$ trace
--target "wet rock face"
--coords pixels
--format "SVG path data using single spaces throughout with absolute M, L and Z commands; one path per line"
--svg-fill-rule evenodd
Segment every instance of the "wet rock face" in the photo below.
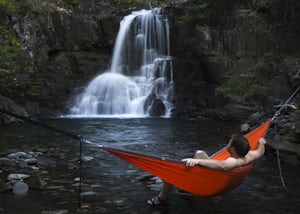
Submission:
M 288 97 L 288 93 L 297 80 L 295 77 L 297 71 L 291 69 L 291 63 L 287 63 L 288 56 L 279 56 L 278 51 L 286 49 L 290 49 L 297 50 L 297 47 L 286 43 L 283 37 L 283 32 L 292 37 L 296 35 L 288 26 L 293 26 L 293 30 L 297 28 L 295 18 L 300 16 L 296 14 L 295 8 L 299 7 L 299 3 L 291 2 L 285 5 L 283 0 L 274 1 L 252 2 L 251 8 L 243 4 L 242 1 L 232 1 L 226 5 L 219 1 L 211 7 L 208 2 L 203 1 L 196 3 L 191 1 L 187 1 L 184 7 L 171 10 L 170 14 L 174 14 L 174 20 L 181 19 L 175 24 L 171 26 L 171 55 L 176 58 L 174 68 L 174 78 L 176 86 L 176 109 L 191 115 L 198 114 L 202 109 L 223 107 L 225 101 L 228 103 L 230 100 L 222 100 L 222 98 L 216 96 L 215 88 L 225 83 L 230 75 L 235 74 L 247 80 L 252 82 L 252 86 L 263 86 L 269 89 L 268 96 L 281 97 Z M 200 88 L 199 86 L 203 81 L 211 87 L 205 87 Z M 195 101 L 201 99 L 206 101 L 205 105 L 201 102 Z M 241 103 L 239 104 L 252 105 L 254 103 Z M 297 57 L 292 60 L 296 65 Z M 278 17 L 286 17 L 282 20 Z M 280 25 L 283 29 L 278 29 Z
M 164 104 L 161 99 L 158 99 L 157 96 L 153 93 L 151 93 L 146 99 L 144 105 L 144 110 L 146 113 L 147 111 L 150 116 L 157 117 L 164 115 L 165 115 L 166 111 L 166 108 Z
M 84 86 L 98 72 L 104 72 L 109 64 L 110 57 L 114 42 L 115 36 L 119 27 L 119 23 L 118 16 L 112 15 L 113 7 L 108 8 L 108 4 L 98 0 L 96 6 L 101 6 L 104 11 L 100 12 L 100 8 L 91 11 L 91 5 L 85 4 L 72 7 L 66 4 L 39 4 L 29 12 L 25 14 L 16 14 L 12 15 L 11 20 L 8 26 L 12 26 L 10 30 L 16 35 L 16 39 L 20 42 L 20 55 L 17 60 L 20 65 L 20 70 L 14 78 L 14 82 L 15 90 L 1 85 L 7 93 L 5 95 L 10 97 L 28 110 L 29 114 L 38 114 L 39 116 L 52 115 L 56 115 L 62 112 L 67 112 L 68 104 L 74 88 Z
M 27 116 L 27 114 L 26 110 L 21 107 L 13 101 L 5 97 L 0 95 L 0 109 L 7 110 L 5 111 L 13 112 L 20 115 Z M 11 117 L 7 115 L 0 112 L 0 125 L 12 122 L 17 121 L 17 119 L 13 117 Z
M 164 104 L 161 99 L 155 99 L 154 101 L 153 99 L 152 105 L 149 111 L 149 115 L 152 116 L 158 117 L 164 115 L 165 115 L 166 109 Z
M 149 94 L 144 103 L 144 109 L 143 107 L 145 113 L 146 112 L 147 112 L 149 107 L 150 107 L 155 99 L 157 99 L 157 97 L 154 93 L 150 93 L 152 94 Z

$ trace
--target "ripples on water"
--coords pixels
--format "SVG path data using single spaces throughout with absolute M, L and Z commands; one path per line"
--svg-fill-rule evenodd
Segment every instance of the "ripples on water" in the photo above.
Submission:
M 192 156 L 195 149 L 203 149 L 212 154 L 227 144 L 230 134 L 238 131 L 238 124 L 213 121 L 203 121 L 157 118 L 85 118 L 63 118 L 42 121 L 52 126 L 75 134 L 79 134 L 95 144 L 83 144 L 83 155 L 94 157 L 94 161 L 83 163 L 83 191 L 94 191 L 96 195 L 82 197 L 82 203 L 90 213 L 185 213 L 235 213 L 239 212 L 248 213 L 294 213 L 300 208 L 299 191 L 299 165 L 291 165 L 283 160 L 282 165 L 287 185 L 293 194 L 289 194 L 282 189 L 274 155 L 268 153 L 255 163 L 253 170 L 241 186 L 225 195 L 209 199 L 203 199 L 192 196 L 182 196 L 173 192 L 170 196 L 171 206 L 158 210 L 146 206 L 146 200 L 158 193 L 147 186 L 147 181 L 141 181 L 140 179 L 144 172 L 99 149 L 97 145 L 113 145 L 157 155 L 181 159 L 188 156 Z M 69 170 L 62 166 L 47 170 L 53 186 L 57 182 L 63 180 L 67 183 L 63 189 L 54 191 L 43 191 L 31 190 L 26 197 L 17 197 L 9 192 L 1 193 L 0 206 L 9 213 L 39 213 L 44 210 L 67 209 L 71 213 L 77 212 L 78 204 L 78 197 L 77 190 L 74 186 L 74 178 L 78 176 L 78 170 Z M 29 150 L 41 148 L 65 163 L 78 158 L 79 152 L 79 145 L 77 141 L 26 123 L 21 123 L 0 127 L 0 137 L 1 152 L 10 149 L 18 149 Z M 0 176 L 4 182 L 6 174 L 2 172 Z M 51 154 L 53 150 L 58 154 Z

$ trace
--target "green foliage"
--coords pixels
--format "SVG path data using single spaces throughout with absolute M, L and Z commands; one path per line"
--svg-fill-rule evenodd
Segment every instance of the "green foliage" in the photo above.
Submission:
M 187 11 L 186 11 L 185 15 L 181 16 L 180 20 L 184 23 L 189 24 L 197 23 L 198 24 L 208 23 L 210 19 L 212 11 L 207 5 L 206 4 L 202 6 L 197 8 L 193 8 Z
M 8 29 L 4 26 L 0 26 L 0 73 L 7 73 L 18 70 L 18 66 L 15 62 L 15 58 L 19 52 L 19 43 L 16 39 L 12 33 L 10 33 Z
M 69 4 L 74 5 L 78 4 L 78 0 L 62 0 L 65 2 Z
M 6 9 L 9 14 L 11 14 L 15 13 L 16 9 L 15 6 L 13 2 L 13 0 L 0 0 L 0 9 L 2 8 Z
M 5 43 L 8 45 L 17 47 L 19 46 L 19 42 L 18 42 L 13 34 L 8 30 L 6 26 L 1 26 L 0 24 L 0 35 L 1 37 L 0 44 Z
M 154 6 L 164 6 L 165 4 L 165 2 L 160 0 L 147 0 L 149 1 L 141 0 L 116 0 L 114 1 L 120 4 L 121 4 L 125 5 L 124 4 L 128 5 L 141 4 L 141 3 L 146 4 L 150 4 Z
M 15 58 L 17 54 L 15 48 L 10 46 L 0 45 L 0 85 L 5 85 L 11 87 L 11 88 L 15 86 L 14 83 L 14 77 L 16 73 L 19 69 L 19 65 L 15 62 Z
M 59 0 L 55 1 L 51 0 L 38 1 L 26 0 L 20 0 L 16 1 L 12 0 L 0 0 L 0 9 L 4 9 L 6 13 L 10 15 L 18 13 L 22 13 L 35 12 L 40 12 L 46 3 L 51 9 L 56 8 L 56 6 L 55 6 L 57 3 L 64 2 L 70 5 L 77 5 L 79 0 Z
M 116 2 L 124 4 L 141 3 L 145 1 L 141 0 L 116 0 Z
M 19 13 L 23 13 L 28 12 L 28 9 L 29 11 L 32 7 L 31 2 L 30 4 L 29 0 L 20 0 L 16 3 L 15 7 L 17 8 L 17 12 Z
M 28 11 L 31 7 L 31 2 L 30 4 L 29 0 L 20 0 L 16 1 L 10 0 L 0 0 L 0 9 L 3 8 L 5 9 L 7 14 L 11 15 L 17 13 L 21 13 L 28 12 Z
M 283 140 L 288 142 L 291 143 L 299 144 L 300 142 L 299 143 L 299 138 L 296 137 L 291 135 L 286 135 L 282 137 Z
M 223 85 L 222 85 L 216 89 L 216 93 L 219 94 L 223 95 L 225 97 L 231 97 L 235 95 L 236 95 L 240 96 L 246 100 L 251 100 L 262 101 L 266 99 L 268 95 L 267 90 L 267 88 L 261 85 L 254 84 L 252 81 L 242 77 L 235 74 L 232 74 Z
M 216 25 L 228 22 L 233 15 L 234 15 L 233 11 L 237 8 L 239 7 L 244 9 L 248 9 L 253 6 L 252 0 L 207 0 L 203 1 L 200 1 L 194 4 L 194 7 L 191 8 L 186 10 L 184 15 L 180 19 L 183 23 L 188 24 L 201 24 Z
M 262 66 L 271 65 L 275 65 L 276 63 L 276 65 L 280 64 L 283 60 L 288 54 L 284 53 L 276 52 L 272 52 L 274 53 L 269 53 L 265 54 L 261 57 L 259 59 L 259 65 Z

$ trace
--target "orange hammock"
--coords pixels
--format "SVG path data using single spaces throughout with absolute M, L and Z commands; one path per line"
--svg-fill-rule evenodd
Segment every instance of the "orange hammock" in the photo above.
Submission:
M 101 148 L 136 166 L 149 173 L 154 175 L 171 184 L 194 195 L 202 197 L 213 197 L 227 192 L 235 188 L 241 184 L 250 171 L 254 163 L 250 163 L 244 166 L 227 171 L 215 170 L 204 167 L 200 167 L 187 168 L 184 162 L 180 161 L 172 160 L 161 157 L 149 155 L 138 152 L 104 146 L 101 147 Z M 251 150 L 257 149 L 258 144 L 258 140 L 265 135 L 271 121 L 269 120 L 245 136 L 248 140 L 250 144 Z M 230 155 L 225 147 L 210 157 L 212 158 L 210 159 L 223 160 L 227 159 Z

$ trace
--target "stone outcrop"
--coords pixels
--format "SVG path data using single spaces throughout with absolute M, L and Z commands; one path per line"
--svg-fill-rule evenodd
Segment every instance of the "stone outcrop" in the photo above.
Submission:
M 144 103 L 144 107 L 143 108 L 145 113 L 148 113 L 150 116 L 157 117 L 164 115 L 165 115 L 166 111 L 166 108 L 164 104 L 161 99 L 157 98 L 156 94 L 154 93 L 150 93 L 152 94 L 149 94 Z
M 0 110 L 2 109 L 7 111 L 12 112 L 19 115 L 28 116 L 26 110 L 19 106 L 13 101 L 8 98 L 5 97 L 0 95 Z M 13 117 L 7 115 L 1 112 L 0 113 L 0 125 L 12 122 L 17 121 L 17 119 Z
M 47 117 L 67 112 L 69 101 L 76 88 L 83 87 L 94 76 L 98 73 L 105 71 L 109 62 L 114 41 L 119 25 L 119 17 L 113 13 L 116 8 L 101 2 L 86 4 L 82 1 L 75 7 L 61 2 L 56 4 L 51 4 L 45 1 L 32 1 L 36 4 L 27 12 L 20 14 L 7 15 L 12 21 L 0 20 L 0 23 L 10 26 L 16 37 L 20 42 L 20 55 L 17 59 L 20 66 L 20 71 L 14 76 L 14 88 L 2 83 L 2 95 L 10 97 L 26 108 L 31 115 L 37 115 L 40 117 Z M 93 6 L 97 7 L 93 11 L 90 10 Z

